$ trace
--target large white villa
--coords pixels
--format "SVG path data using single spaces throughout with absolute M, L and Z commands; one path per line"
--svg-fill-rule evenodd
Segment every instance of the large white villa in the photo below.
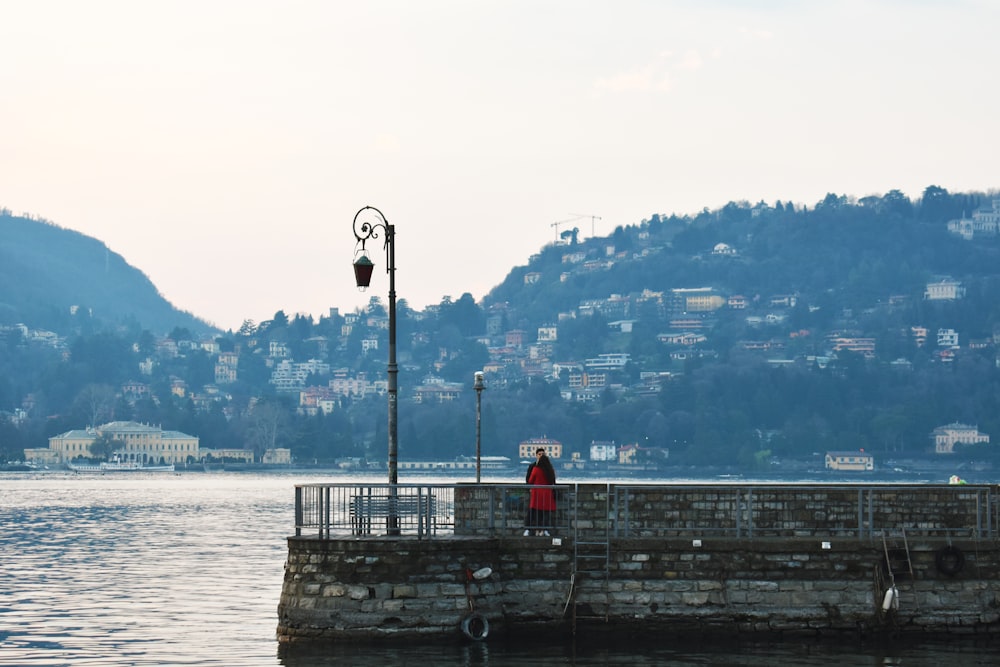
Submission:
M 199 460 L 199 438 L 177 431 L 165 431 L 161 428 L 130 421 L 115 421 L 93 428 L 77 429 L 49 438 L 49 446 L 45 448 L 25 449 L 25 460 L 45 465 L 66 463 L 78 458 L 88 458 L 92 457 L 91 446 L 101 435 L 116 440 L 118 445 L 114 453 L 121 461 L 149 464 L 180 464 Z
M 979 432 L 977 426 L 955 422 L 947 425 L 935 428 L 931 435 L 934 445 L 936 454 L 950 454 L 954 453 L 956 445 L 963 445 L 988 444 L 991 438 L 988 434 Z

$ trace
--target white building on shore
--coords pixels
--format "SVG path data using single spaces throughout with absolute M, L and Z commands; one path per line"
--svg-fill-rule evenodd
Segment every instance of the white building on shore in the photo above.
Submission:
M 115 421 L 94 428 L 76 429 L 51 437 L 47 448 L 24 449 L 25 460 L 46 465 L 67 463 L 79 458 L 90 458 L 94 456 L 91 447 L 99 439 L 103 437 L 114 441 L 113 455 L 123 462 L 134 462 L 142 464 L 182 464 L 199 459 L 199 437 L 175 431 L 165 431 L 160 427 L 128 421 Z

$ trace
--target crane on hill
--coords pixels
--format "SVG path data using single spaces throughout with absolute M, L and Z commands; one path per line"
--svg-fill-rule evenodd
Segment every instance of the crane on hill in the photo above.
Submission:
M 558 243 L 560 238 L 559 231 L 559 226 L 577 221 L 584 218 L 590 217 L 592 222 L 592 236 L 594 235 L 595 221 L 601 219 L 601 217 L 593 215 L 574 214 L 570 217 L 565 219 L 556 221 L 550 224 L 555 230 L 555 242 Z
M 591 237 L 595 236 L 595 229 L 596 221 L 601 220 L 601 216 L 591 215 L 576 215 L 577 219 L 588 217 L 592 218 L 591 219 L 592 225 L 592 230 Z

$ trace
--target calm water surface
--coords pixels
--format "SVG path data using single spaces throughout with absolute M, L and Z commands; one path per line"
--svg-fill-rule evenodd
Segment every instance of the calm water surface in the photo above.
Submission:
M 287 536 L 293 532 L 294 483 L 339 480 L 321 475 L 180 474 L 132 476 L 49 473 L 0 475 L 0 664 L 21 666 L 148 665 L 239 665 L 300 667 L 334 665 L 506 666 L 563 665 L 720 665 L 828 667 L 832 664 L 923 666 L 1000 664 L 1000 647 L 962 642 L 926 645 L 811 644 L 805 643 L 676 646 L 657 643 L 590 644 L 583 641 L 525 645 L 461 643 L 434 646 L 301 648 L 279 653 L 275 635 Z

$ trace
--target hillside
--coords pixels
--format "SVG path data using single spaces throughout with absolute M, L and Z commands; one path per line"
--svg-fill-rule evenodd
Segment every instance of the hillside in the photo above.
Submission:
M 681 468 L 725 465 L 745 470 L 781 465 L 815 465 L 817 452 L 865 449 L 878 455 L 880 465 L 893 458 L 921 456 L 937 459 L 930 435 L 944 425 L 965 424 L 1000 439 L 1000 353 L 1000 196 L 990 193 L 953 194 L 932 185 L 914 202 L 896 192 L 856 199 L 832 194 L 814 206 L 736 202 L 691 216 L 655 215 L 603 237 L 547 245 L 478 304 L 469 293 L 415 313 L 401 299 L 398 310 L 399 452 L 401 460 L 452 460 L 472 452 L 473 372 L 485 371 L 481 440 L 484 455 L 515 457 L 519 441 L 544 436 L 563 442 L 566 453 L 589 457 L 592 442 L 639 447 L 650 464 Z M 385 386 L 388 321 L 385 303 L 375 296 L 364 309 L 314 318 L 277 311 L 273 319 L 212 336 L 140 336 L 136 329 L 78 331 L 64 343 L 15 333 L 0 338 L 0 412 L 20 413 L 18 426 L 0 422 L 0 454 L 44 443 L 44 437 L 108 417 L 159 424 L 199 436 L 206 447 L 289 448 L 299 461 L 386 460 Z M 949 452 L 955 462 L 1000 461 L 992 443 Z M 105 269 L 92 257 L 89 273 Z M 87 252 L 109 254 L 95 243 Z
M 644 223 L 618 228 L 612 235 L 575 244 L 546 246 L 527 266 L 517 268 L 483 300 L 485 306 L 504 303 L 530 321 L 553 321 L 556 314 L 575 310 L 583 300 L 664 290 L 710 287 L 725 295 L 757 296 L 791 294 L 814 306 L 856 308 L 873 306 L 892 295 L 908 295 L 920 300 L 927 280 L 936 275 L 948 275 L 960 280 L 984 278 L 997 273 L 998 247 L 994 242 L 967 243 L 947 230 L 946 223 L 988 202 L 985 195 L 951 195 L 931 186 L 931 201 L 919 200 L 916 205 L 889 195 L 853 201 L 832 194 L 813 208 L 734 202 L 718 210 L 683 217 L 654 215 Z M 729 252 L 715 252 L 716 245 L 724 243 Z M 528 285 L 525 274 L 535 274 Z
M 88 328 L 128 325 L 163 335 L 176 327 L 186 327 L 194 333 L 207 333 L 213 328 L 190 313 L 179 311 L 161 296 L 148 277 L 98 240 L 48 222 L 13 216 L 7 210 L 0 210 L 0 325 L 25 324 L 31 327 L 66 334 L 93 319 Z

